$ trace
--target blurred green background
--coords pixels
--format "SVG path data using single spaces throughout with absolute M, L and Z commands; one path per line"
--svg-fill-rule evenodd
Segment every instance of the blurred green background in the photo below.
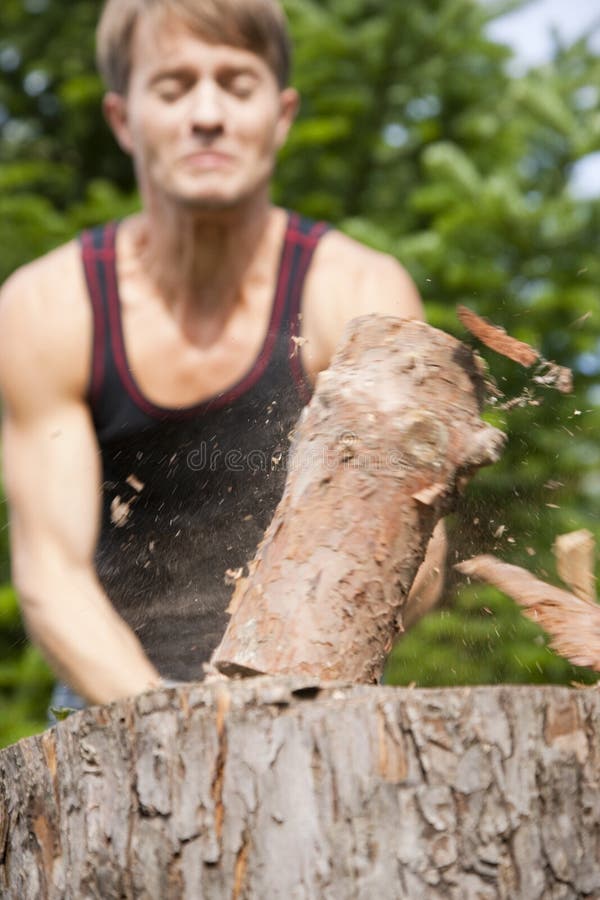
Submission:
M 585 526 L 598 535 L 600 356 L 600 201 L 574 197 L 568 183 L 575 163 L 600 147 L 600 61 L 583 40 L 569 47 L 557 44 L 549 63 L 524 75 L 511 75 L 511 51 L 486 37 L 487 22 L 523 2 L 478 3 L 474 0 L 420 0 L 415 4 L 378 0 L 286 0 L 297 51 L 294 82 L 304 96 L 300 119 L 281 157 L 275 191 L 276 201 L 312 216 L 326 218 L 356 238 L 399 257 L 418 282 L 431 323 L 464 338 L 454 310 L 462 302 L 540 349 L 544 356 L 575 369 L 577 390 L 570 397 L 538 390 L 540 404 L 502 413 L 490 409 L 486 417 L 509 433 L 509 445 L 502 462 L 477 476 L 450 522 L 453 560 L 487 550 L 556 582 L 551 550 L 555 535 Z M 19 265 L 70 238 L 83 227 L 126 214 L 137 206 L 130 163 L 117 149 L 99 113 L 102 88 L 93 66 L 94 28 L 101 4 L 98 0 L 3 0 L 0 9 L 0 281 Z M 590 682 L 593 673 L 571 667 L 550 652 L 538 627 L 525 621 L 513 603 L 492 589 L 463 585 L 450 574 L 443 606 L 420 623 L 396 647 L 387 666 L 388 682 L 440 685 L 510 682 Z M 0 505 L 0 683 L 0 746 L 42 728 L 52 679 L 39 654 L 26 643 L 9 577 L 5 502 Z M 508 399 L 520 395 L 528 379 L 518 367 L 485 352 L 494 378 Z

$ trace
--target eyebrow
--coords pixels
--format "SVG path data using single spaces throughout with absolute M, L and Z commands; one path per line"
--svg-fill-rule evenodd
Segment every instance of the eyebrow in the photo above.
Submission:
M 165 69 L 157 71 L 149 80 L 149 84 L 152 85 L 162 80 L 171 79 L 184 79 L 190 76 L 190 67 L 179 67 L 172 69 Z

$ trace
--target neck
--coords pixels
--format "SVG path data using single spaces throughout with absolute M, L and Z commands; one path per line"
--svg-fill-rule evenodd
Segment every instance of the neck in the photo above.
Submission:
M 269 250 L 279 239 L 280 215 L 265 196 L 232 210 L 200 211 L 153 203 L 132 224 L 132 239 L 135 255 L 146 277 L 150 280 L 164 303 L 175 311 L 198 312 L 225 318 L 243 297 L 243 286 L 261 276 L 265 263 L 273 257 Z

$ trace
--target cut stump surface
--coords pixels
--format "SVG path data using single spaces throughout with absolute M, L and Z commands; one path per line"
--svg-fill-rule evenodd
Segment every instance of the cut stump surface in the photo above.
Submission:
M 260 679 L 220 684 L 186 686 L 79 713 L 42 736 L 26 740 L 0 753 L 0 896 L 9 900 L 204 900 L 290 900 L 538 900 L 600 897 L 600 692 L 526 686 L 423 690 L 360 686 L 323 686 L 284 679 Z

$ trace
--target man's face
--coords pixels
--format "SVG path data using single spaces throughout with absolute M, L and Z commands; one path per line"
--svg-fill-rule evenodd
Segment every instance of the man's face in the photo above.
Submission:
M 251 52 L 227 45 L 210 44 L 194 34 L 179 20 L 148 16 L 138 22 L 133 39 L 131 77 L 127 97 L 109 94 L 105 101 L 106 113 L 120 143 L 133 156 L 142 192 L 146 198 L 162 195 L 185 207 L 201 210 L 232 208 L 264 190 L 271 176 L 277 151 L 284 142 L 296 111 L 298 97 L 292 89 L 280 90 L 274 75 L 265 61 Z

